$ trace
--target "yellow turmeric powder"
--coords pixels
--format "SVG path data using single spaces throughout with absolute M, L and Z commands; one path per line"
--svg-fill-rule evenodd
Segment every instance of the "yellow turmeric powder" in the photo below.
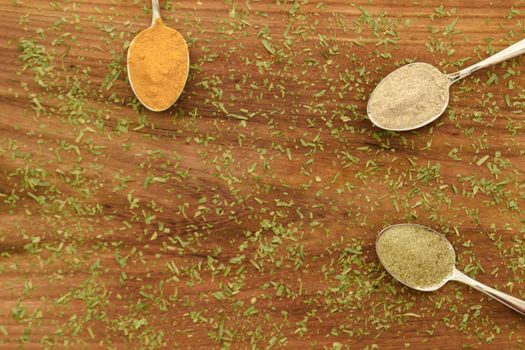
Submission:
M 186 83 L 189 67 L 189 52 L 185 39 L 180 33 L 164 24 L 162 19 L 158 19 L 153 26 L 139 33 L 133 41 L 128 53 L 128 64 L 129 76 L 134 92 L 143 105 L 154 111 L 161 111 L 169 108 L 179 97 L 183 90 Z

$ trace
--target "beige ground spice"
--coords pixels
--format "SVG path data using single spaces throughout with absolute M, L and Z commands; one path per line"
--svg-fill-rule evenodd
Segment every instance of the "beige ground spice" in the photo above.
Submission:
M 438 285 L 451 274 L 455 265 L 455 254 L 449 243 L 444 238 L 437 234 L 422 227 L 407 225 L 395 226 L 382 233 L 377 242 L 376 249 L 381 262 L 387 271 L 402 282 L 410 286 L 423 289 L 429 289 Z
M 417 127 L 444 111 L 449 97 L 449 78 L 432 65 L 424 63 L 413 63 L 400 68 L 388 75 L 375 89 L 368 103 L 368 114 L 370 119 L 380 127 L 397 130 Z

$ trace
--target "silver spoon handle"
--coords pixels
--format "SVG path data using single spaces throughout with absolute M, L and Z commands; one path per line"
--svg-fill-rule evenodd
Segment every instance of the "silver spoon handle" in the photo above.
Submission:
M 525 315 L 525 301 L 522 300 L 492 288 L 469 277 L 463 273 L 456 269 L 455 269 L 451 279 L 465 284 L 495 299 L 508 307 L 518 312 L 523 315 Z
M 160 18 L 161 18 L 160 11 L 160 7 L 159 0 L 152 0 L 152 26 L 155 25 L 156 21 Z
M 518 42 L 485 59 L 473 65 L 463 69 L 455 73 L 449 74 L 449 75 L 453 82 L 463 78 L 480 69 L 485 68 L 489 66 L 494 65 L 525 53 L 525 39 L 523 39 Z

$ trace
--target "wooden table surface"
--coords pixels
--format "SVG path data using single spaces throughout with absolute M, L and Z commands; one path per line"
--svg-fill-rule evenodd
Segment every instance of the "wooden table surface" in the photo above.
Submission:
M 525 298 L 525 180 L 524 115 L 525 97 L 523 67 L 519 58 L 479 72 L 452 87 L 450 106 L 440 120 L 413 133 L 387 133 L 373 127 L 366 117 L 366 98 L 381 78 L 401 64 L 424 60 L 452 73 L 525 37 L 524 1 L 291 1 L 179 0 L 162 2 L 165 22 L 182 32 L 190 44 L 192 67 L 184 95 L 170 111 L 158 114 L 148 112 L 137 103 L 126 80 L 125 57 L 130 39 L 150 23 L 149 2 L 141 0 L 0 0 L 0 345 L 1 349 L 78 348 L 93 349 L 269 349 L 524 349 L 525 318 L 465 286 L 451 282 L 436 293 L 417 293 L 393 281 L 378 263 L 373 246 L 376 233 L 388 223 L 417 222 L 444 232 L 456 247 L 458 266 L 484 283 Z

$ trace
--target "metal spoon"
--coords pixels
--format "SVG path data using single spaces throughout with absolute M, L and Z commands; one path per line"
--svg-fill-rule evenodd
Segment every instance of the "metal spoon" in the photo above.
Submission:
M 128 77 L 133 91 L 136 96 L 143 105 L 150 110 L 156 112 L 160 112 L 169 109 L 178 99 L 182 93 L 182 89 L 179 91 L 173 91 L 172 97 L 169 105 L 166 105 L 161 108 L 157 108 L 146 103 L 139 90 L 138 92 L 135 86 L 134 87 L 130 66 L 130 61 L 132 48 L 138 37 L 145 32 L 152 29 L 157 24 L 158 20 L 161 20 L 159 0 L 152 0 L 152 19 L 151 26 L 137 35 L 130 44 L 127 56 L 127 65 Z M 186 82 L 189 72 L 189 50 L 186 42 L 183 37 L 179 32 L 172 28 L 166 27 L 178 35 L 174 35 L 175 40 L 179 40 L 180 46 L 184 48 L 184 49 L 182 54 L 187 55 L 186 67 L 187 67 L 186 71 L 182 72 L 184 83 Z M 168 47 L 163 49 L 169 49 Z
M 451 74 L 444 74 L 449 80 L 449 84 L 447 88 L 447 97 L 445 102 L 441 111 L 434 116 L 423 122 L 414 126 L 406 127 L 394 128 L 383 125 L 374 118 L 373 114 L 371 114 L 369 109 L 370 103 L 367 106 L 367 113 L 370 121 L 378 127 L 386 130 L 397 131 L 407 131 L 416 129 L 424 126 L 434 121 L 443 114 L 449 103 L 448 90 L 452 84 L 480 69 L 488 67 L 520 55 L 525 53 L 525 39 L 522 40 L 487 58 L 473 65 Z M 388 79 L 391 73 L 383 79 L 376 87 L 370 96 L 369 101 L 373 99 L 374 93 L 381 84 Z
M 400 278 L 388 270 L 387 266 L 382 262 L 378 250 L 378 242 L 381 235 L 392 228 L 401 226 L 422 228 L 432 233 L 441 237 L 449 246 L 452 252 L 455 250 L 445 236 L 438 232 L 424 226 L 413 224 L 400 224 L 387 227 L 380 232 L 376 240 L 376 251 L 381 262 L 385 268 L 396 280 L 409 287 L 420 291 L 427 292 L 438 290 L 440 288 L 449 281 L 457 281 L 465 284 L 493 298 L 512 309 L 524 315 L 525 315 L 525 301 L 522 300 L 487 286 L 469 277 L 460 271 L 455 267 L 452 268 L 448 276 L 439 283 L 432 287 L 428 288 L 422 288 L 410 284 Z M 455 259 L 455 253 L 454 254 L 454 261 Z

